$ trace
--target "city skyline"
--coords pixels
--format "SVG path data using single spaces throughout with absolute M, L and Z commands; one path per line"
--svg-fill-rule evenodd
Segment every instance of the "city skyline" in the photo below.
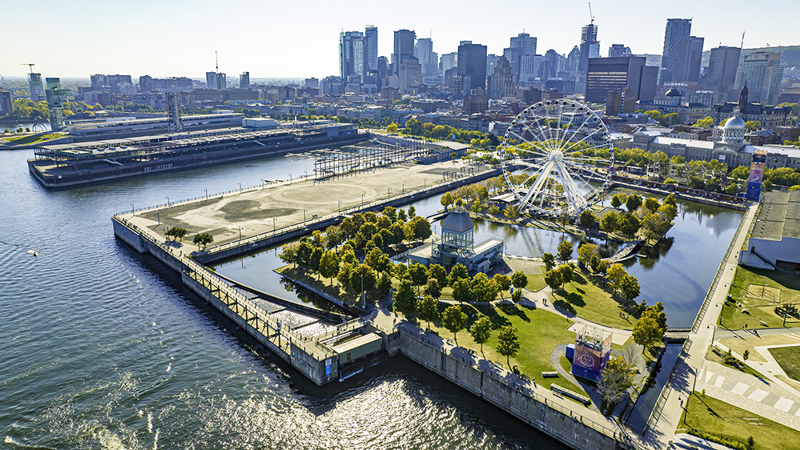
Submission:
M 504 1 L 496 2 L 488 12 L 481 3 L 473 2 L 455 10 L 447 6 L 413 1 L 390 15 L 364 8 L 348 8 L 349 14 L 341 14 L 333 4 L 312 1 L 302 12 L 286 4 L 265 5 L 255 2 L 241 2 L 236 9 L 208 12 L 206 1 L 158 3 L 146 0 L 136 8 L 119 13 L 119 9 L 102 2 L 84 1 L 72 3 L 70 9 L 36 19 L 38 33 L 25 33 L 32 21 L 9 21 L 0 32 L 0 42 L 6 43 L 0 63 L 0 75 L 6 77 L 25 77 L 29 70 L 23 63 L 35 63 L 34 71 L 52 76 L 85 77 L 93 73 L 125 73 L 138 77 L 145 74 L 156 77 L 181 76 L 200 78 L 214 67 L 214 51 L 219 52 L 220 72 L 234 74 L 249 71 L 252 78 L 322 77 L 338 74 L 338 38 L 342 31 L 363 31 L 368 24 L 378 27 L 379 56 L 392 55 L 393 31 L 404 29 L 415 31 L 418 38 L 433 37 L 433 50 L 440 55 L 455 52 L 460 41 L 468 40 L 488 47 L 488 53 L 501 55 L 510 38 L 524 31 L 538 39 L 538 53 L 543 54 L 551 48 L 564 56 L 580 42 L 581 28 L 590 22 L 588 5 L 583 1 L 530 6 Z M 602 56 L 612 44 L 625 44 L 636 54 L 661 54 L 667 18 L 692 18 L 692 35 L 706 37 L 706 50 L 721 45 L 740 46 L 742 32 L 746 30 L 745 48 L 792 45 L 790 31 L 794 14 L 774 14 L 778 9 L 798 10 L 796 4 L 780 0 L 767 11 L 750 11 L 744 1 L 727 2 L 726 8 L 677 0 L 668 14 L 638 16 L 632 22 L 631 12 L 641 7 L 632 1 L 595 2 L 593 10 Z M 6 17 L 30 17 L 29 8 L 18 2 L 2 9 Z M 62 3 L 43 1 L 41 10 L 60 10 Z M 122 31 L 118 37 L 108 36 L 104 23 Z M 10 45 L 14 36 L 24 36 L 23 45 Z M 52 42 L 69 42 L 59 49 Z M 161 21 L 160 17 L 173 17 L 180 20 Z M 269 17 L 281 17 L 274 25 Z M 187 47 L 180 44 L 185 40 L 192 43 Z M 65 26 L 83 23 L 87 26 Z

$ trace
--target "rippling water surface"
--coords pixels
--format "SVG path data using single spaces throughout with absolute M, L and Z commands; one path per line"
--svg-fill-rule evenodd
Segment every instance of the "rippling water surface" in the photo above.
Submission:
M 530 427 L 408 361 L 399 357 L 343 382 L 317 389 L 285 366 L 274 363 L 249 339 L 181 285 L 178 276 L 149 256 L 137 254 L 114 238 L 110 218 L 115 212 L 139 207 L 203 195 L 203 188 L 211 193 L 260 184 L 260 180 L 295 177 L 314 166 L 308 159 L 281 158 L 129 180 L 99 186 L 52 192 L 45 191 L 27 172 L 25 162 L 31 151 L 0 152 L 0 337 L 0 448 L 68 449 L 245 448 L 366 449 L 565 448 Z M 39 251 L 36 258 L 25 251 Z

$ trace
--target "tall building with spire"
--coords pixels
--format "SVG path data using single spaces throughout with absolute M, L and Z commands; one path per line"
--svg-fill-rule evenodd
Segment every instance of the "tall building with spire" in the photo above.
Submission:
M 592 22 L 582 28 L 580 50 L 580 56 L 578 68 L 578 72 L 583 73 L 587 72 L 589 58 L 598 58 L 600 50 L 597 38 L 598 27 L 594 25 L 592 19 Z

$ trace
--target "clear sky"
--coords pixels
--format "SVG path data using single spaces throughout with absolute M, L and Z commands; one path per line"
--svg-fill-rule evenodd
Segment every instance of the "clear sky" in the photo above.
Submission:
M 35 70 L 45 76 L 84 77 L 94 73 L 164 76 L 204 77 L 206 71 L 214 71 L 214 50 L 219 52 L 220 71 L 233 76 L 248 70 L 253 78 L 276 77 L 322 77 L 337 74 L 339 31 L 362 30 L 368 24 L 379 28 L 379 55 L 390 56 L 394 29 L 414 29 L 419 37 L 433 36 L 434 51 L 440 54 L 456 51 L 460 39 L 487 45 L 489 53 L 501 54 L 511 38 L 524 30 L 538 39 L 538 53 L 544 54 L 550 47 L 563 54 L 579 43 L 581 27 L 590 21 L 588 2 L 568 0 L 456 0 L 352 1 L 148 0 L 103 0 L 39 1 L 3 0 L 0 7 L 0 76 L 23 78 L 29 69 L 20 63 L 36 63 Z M 800 3 L 796 0 L 727 0 L 721 1 L 687 0 L 662 1 L 596 0 L 591 3 L 603 57 L 612 43 L 627 44 L 636 53 L 661 54 L 666 18 L 693 18 L 692 35 L 705 37 L 705 51 L 720 44 L 738 46 L 746 29 L 745 48 L 800 44 Z

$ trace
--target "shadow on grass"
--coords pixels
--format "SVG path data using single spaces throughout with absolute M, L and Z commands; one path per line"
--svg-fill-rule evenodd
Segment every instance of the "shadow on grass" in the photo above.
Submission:
M 530 322 L 531 321 L 526 312 L 517 305 L 502 304 L 498 307 L 501 311 L 507 315 L 512 316 L 517 316 L 526 322 Z
M 497 313 L 496 309 L 494 307 L 487 305 L 477 305 L 473 307 L 479 312 L 490 319 L 493 329 L 498 329 L 511 324 L 510 320 L 508 318 L 504 317 Z

